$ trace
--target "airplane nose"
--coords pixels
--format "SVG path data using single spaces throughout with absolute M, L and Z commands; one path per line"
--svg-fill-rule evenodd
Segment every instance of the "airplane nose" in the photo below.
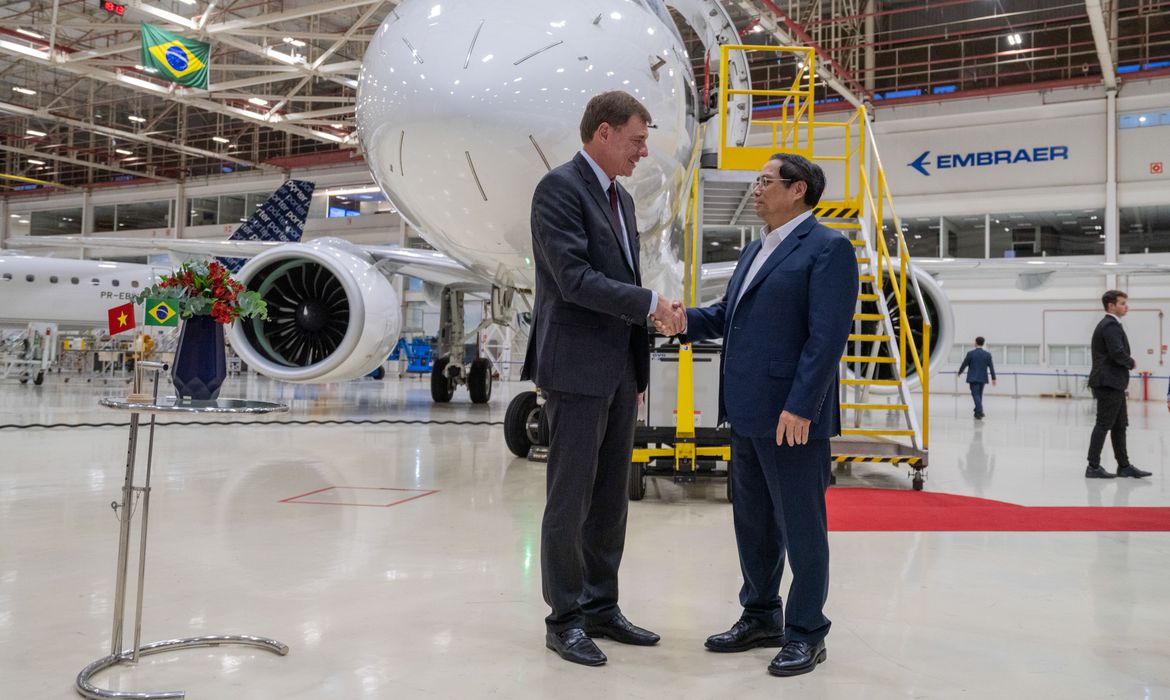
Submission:
M 357 108 L 358 134 L 375 179 L 404 217 L 422 232 L 431 244 L 463 263 L 497 275 L 499 269 L 531 268 L 531 237 L 527 206 L 541 177 L 572 158 L 581 146 L 578 125 L 587 100 L 605 90 L 622 89 L 642 100 L 660 126 L 654 135 L 656 157 L 640 167 L 631 184 L 648 183 L 639 197 L 639 217 L 650 211 L 646 194 L 672 203 L 673 172 L 689 159 L 688 106 L 694 81 L 678 42 L 654 14 L 643 11 L 612 13 L 608 0 L 511 0 L 505 3 L 461 2 L 434 3 L 405 0 L 376 32 L 365 55 L 359 81 Z M 648 61 L 648 55 L 665 56 L 668 64 L 656 74 L 633 68 Z

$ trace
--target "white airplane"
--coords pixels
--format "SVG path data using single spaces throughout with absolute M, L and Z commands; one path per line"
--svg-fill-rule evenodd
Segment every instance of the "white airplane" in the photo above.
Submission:
M 292 382 L 325 382 L 361 376 L 384 360 L 400 332 L 399 302 L 388 277 L 403 273 L 442 286 L 440 337 L 430 384 L 435 401 L 449 401 L 457 385 L 466 384 L 475 403 L 490 399 L 492 368 L 483 358 L 464 366 L 462 297 L 470 291 L 490 294 L 493 321 L 508 324 L 533 286 L 529 206 L 536 183 L 550 168 L 568 160 L 581 146 L 577 126 L 587 99 L 603 90 L 622 89 L 643 100 L 654 119 L 647 157 L 624 183 L 636 199 L 645 285 L 673 297 L 681 293 L 682 226 L 691 177 L 700 153 L 699 106 L 691 65 L 667 4 L 695 29 L 715 58 L 717 44 L 738 41 L 738 34 L 718 0 L 514 0 L 504 3 L 475 0 L 405 0 L 392 11 L 370 42 L 359 78 L 357 109 L 358 136 L 375 180 L 405 218 L 438 252 L 355 244 L 335 238 L 306 243 L 170 240 L 162 247 L 175 252 L 251 258 L 237 276 L 269 301 L 271 320 L 238 322 L 229 333 L 234 351 L 261 374 Z M 14 240 L 15 244 L 119 246 L 142 250 L 144 241 L 56 236 Z M 534 435 L 539 423 L 535 399 L 521 395 L 522 410 L 509 409 L 506 430 Z M 747 133 L 750 103 L 740 95 L 733 100 L 729 140 L 742 145 Z M 749 89 L 746 60 L 736 57 L 730 87 Z M 936 307 L 950 308 L 937 284 L 924 284 Z M 936 346 L 934 358 L 943 361 L 950 349 Z M 719 280 L 719 266 L 711 266 L 709 280 Z M 929 280 L 928 272 L 917 269 L 919 280 Z
M 106 328 L 108 309 L 129 301 L 144 288 L 154 284 L 162 273 L 171 272 L 168 266 L 158 267 L 141 264 L 27 256 L 9 251 L 0 251 L 0 326 L 20 325 L 44 321 L 52 322 L 62 329 Z M 289 181 L 276 190 L 230 237 L 229 241 L 252 240 L 257 241 L 294 242 L 300 240 L 314 187 L 311 182 Z M 25 237 L 13 239 L 29 246 L 57 246 L 60 238 Z M 231 267 L 236 270 L 243 261 L 224 260 Z M 145 242 L 139 241 L 133 249 L 141 253 Z M 75 237 L 64 237 L 78 244 Z
M 467 383 L 474 402 L 490 398 L 492 368 L 484 359 L 463 365 L 462 297 L 471 291 L 490 294 L 494 321 L 512 323 L 514 302 L 531 292 L 533 281 L 528 204 L 537 181 L 553 166 L 568 160 L 581 147 L 577 126 L 586 101 L 598 92 L 622 88 L 641 99 L 654 117 L 649 153 L 625 184 L 636 198 L 646 284 L 674 297 L 682 293 L 680 253 L 687 186 L 698 158 L 699 113 L 693 73 L 680 34 L 662 0 L 515 1 L 507 3 L 460 0 L 440 3 L 406 0 L 393 10 L 370 43 L 359 78 L 358 135 L 374 177 L 403 216 L 441 253 L 356 244 L 332 238 L 292 244 L 257 241 L 144 241 L 62 236 L 13 239 L 16 245 L 82 245 L 101 248 L 158 246 L 174 252 L 251 258 L 237 276 L 268 299 L 271 320 L 236 323 L 229 335 L 234 351 L 259 373 L 290 382 L 322 382 L 361 376 L 386 358 L 400 331 L 399 302 L 388 277 L 399 272 L 443 287 L 440 341 L 431 385 L 435 400 L 448 401 L 457 385 Z M 678 0 L 671 3 L 711 45 L 738 37 L 723 7 L 714 0 Z M 732 126 L 733 138 L 741 143 L 747 131 L 748 100 L 740 96 L 742 119 Z M 746 60 L 737 59 L 736 87 L 748 87 Z

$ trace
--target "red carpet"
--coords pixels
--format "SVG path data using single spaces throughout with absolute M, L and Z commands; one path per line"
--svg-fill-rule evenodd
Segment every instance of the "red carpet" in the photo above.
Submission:
M 860 488 L 830 488 L 827 497 L 829 530 L 834 531 L 1011 531 L 1029 532 L 1086 531 L 1170 531 L 1170 507 L 1034 507 L 978 498 L 939 493 Z

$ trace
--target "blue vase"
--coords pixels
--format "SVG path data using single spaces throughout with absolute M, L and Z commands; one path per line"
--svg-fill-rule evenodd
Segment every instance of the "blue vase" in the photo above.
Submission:
M 172 380 L 180 400 L 215 400 L 226 377 L 226 363 L 223 325 L 213 320 L 211 316 L 200 315 L 192 317 L 183 321 L 172 368 Z

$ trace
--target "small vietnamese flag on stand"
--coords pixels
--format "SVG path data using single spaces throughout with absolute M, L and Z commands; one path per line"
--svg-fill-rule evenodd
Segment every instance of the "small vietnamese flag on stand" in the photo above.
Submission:
M 129 302 L 123 305 L 109 309 L 108 313 L 109 331 L 110 335 L 114 335 L 135 328 L 134 306 L 133 302 Z

